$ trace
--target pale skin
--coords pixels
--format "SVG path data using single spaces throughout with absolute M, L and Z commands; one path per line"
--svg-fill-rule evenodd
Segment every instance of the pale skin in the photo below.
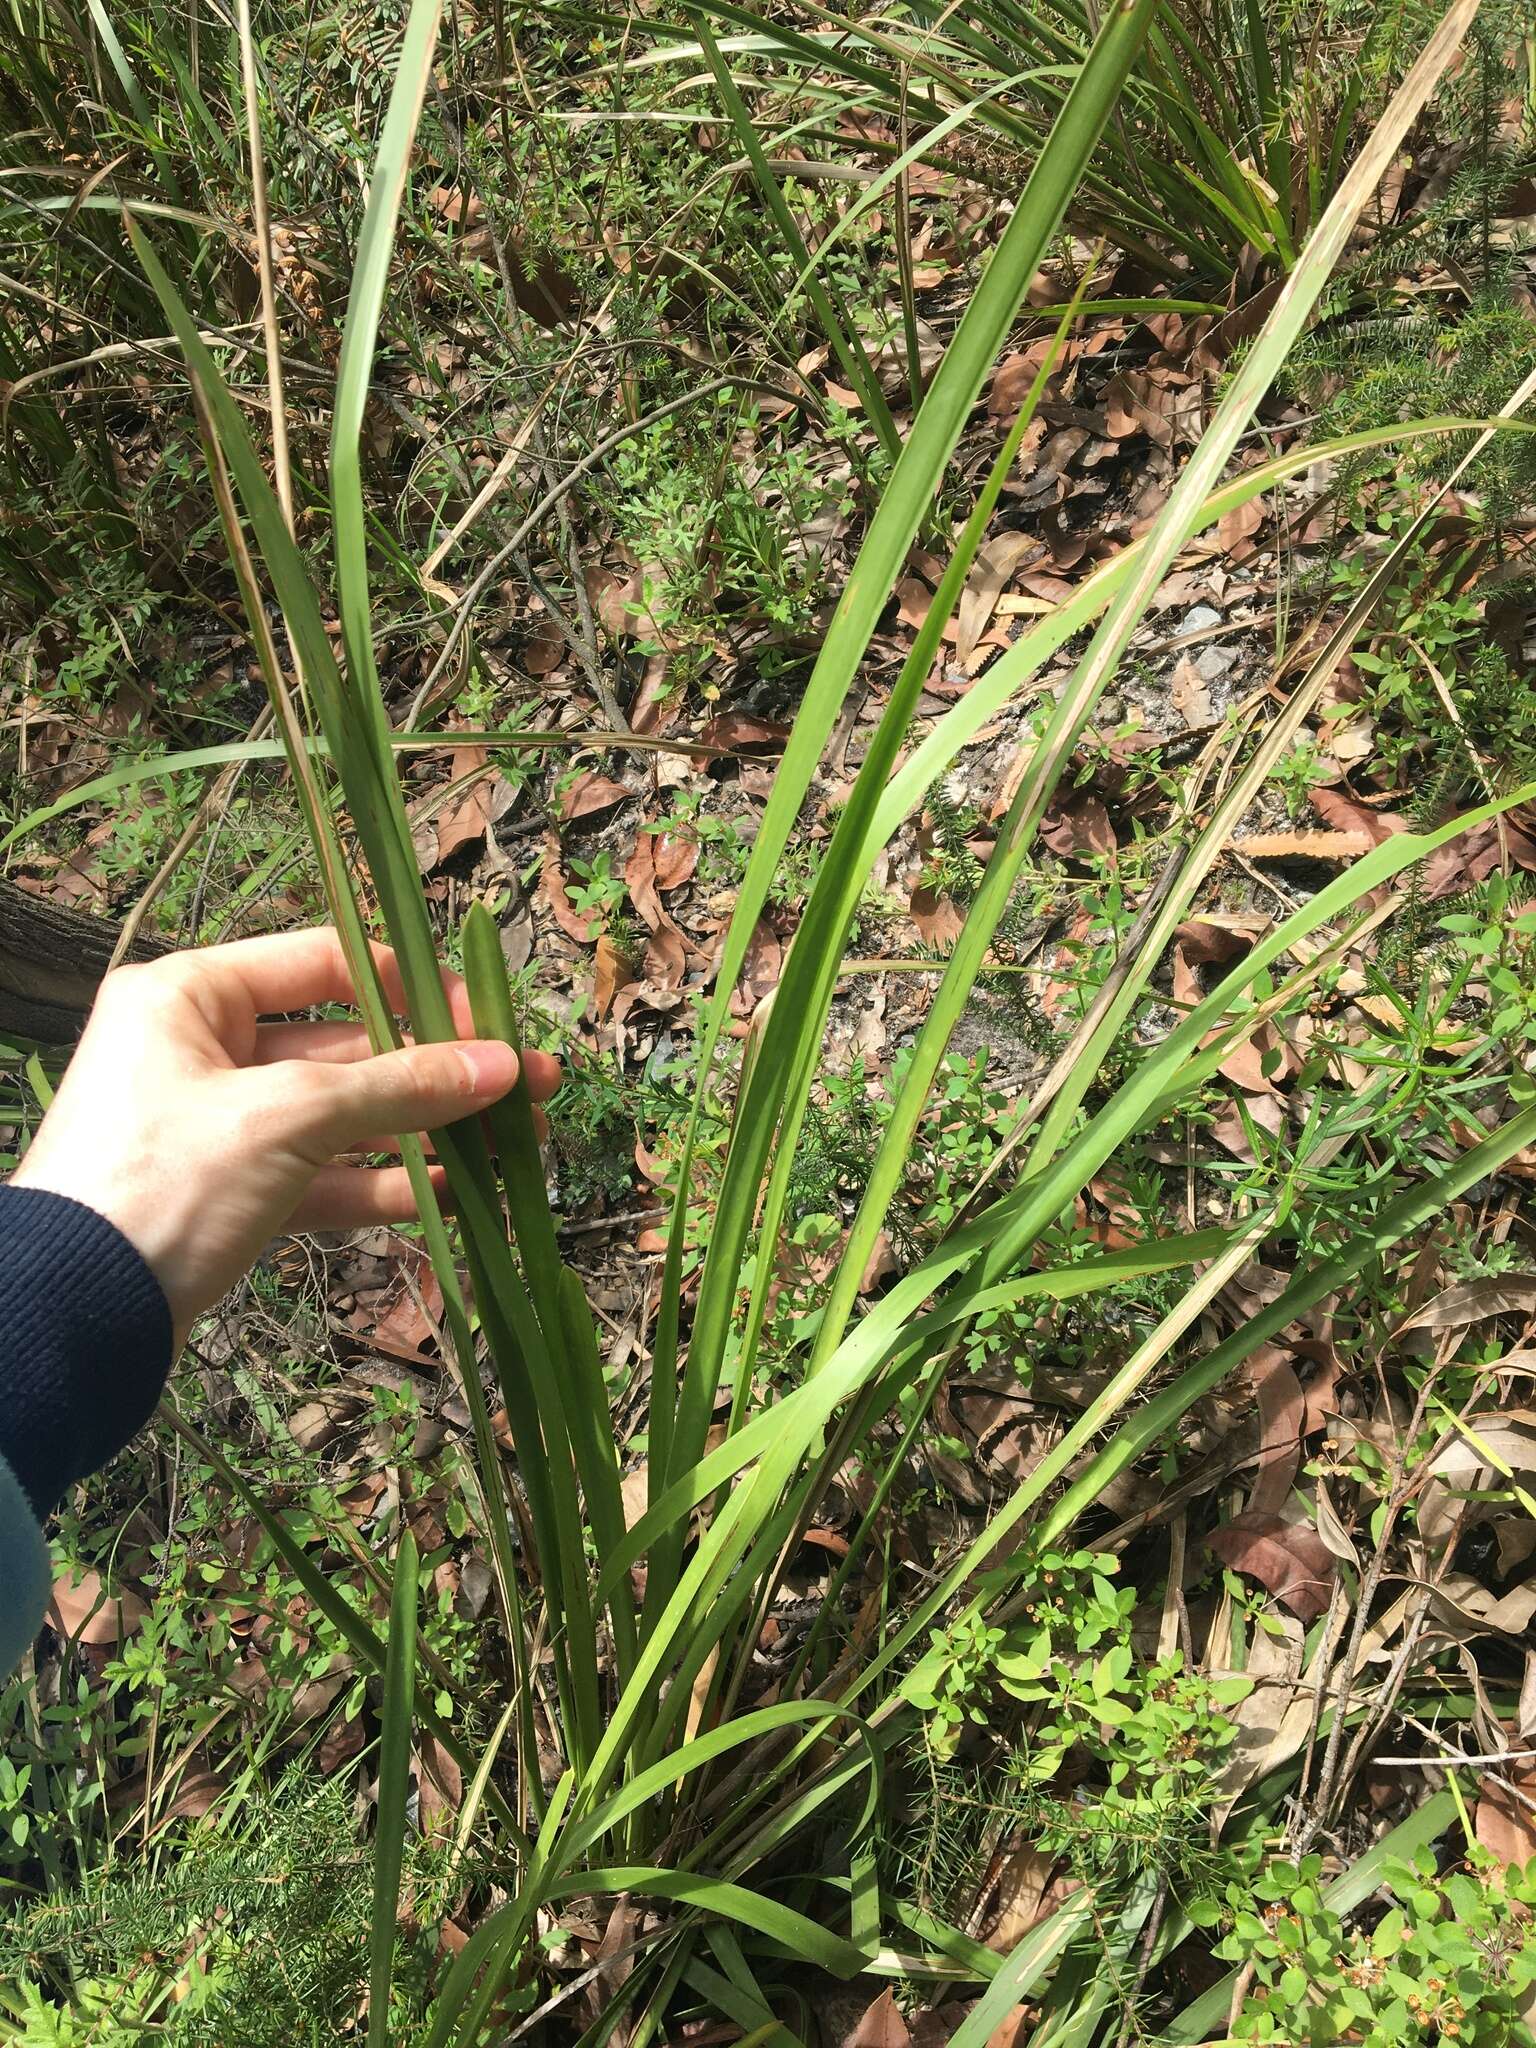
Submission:
M 463 983 L 445 971 L 458 1042 L 411 1044 L 376 1056 L 360 1023 L 266 1021 L 313 1006 L 354 1001 L 351 976 L 336 932 L 318 928 L 184 952 L 108 974 L 51 1107 L 11 1181 L 72 1197 L 106 1217 L 135 1245 L 165 1290 L 179 1349 L 197 1316 L 222 1298 L 274 1237 L 288 1231 L 331 1230 L 413 1219 L 417 1211 L 405 1167 L 360 1165 L 344 1155 L 388 1151 L 401 1134 L 430 1131 L 489 1108 L 517 1079 L 518 1057 L 504 1042 L 475 1038 Z M 558 1083 L 559 1066 L 545 1054 L 527 1053 L 527 1082 L 534 1099 L 546 1099 Z M 379 945 L 374 953 L 389 1001 L 403 1014 L 405 999 L 393 953 Z M 440 1168 L 432 1168 L 439 1195 L 446 1194 Z

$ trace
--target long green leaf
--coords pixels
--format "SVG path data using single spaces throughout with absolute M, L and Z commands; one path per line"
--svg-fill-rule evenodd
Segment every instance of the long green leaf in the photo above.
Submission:
M 1084 1891 L 1073 1896 L 1023 1938 L 990 1981 L 982 1995 L 951 2038 L 951 2048 L 983 2048 L 1008 2013 L 1024 1999 L 1088 1922 L 1092 1911 L 1092 1896 Z
M 368 2048 L 388 2048 L 390 2001 L 406 1828 L 413 1724 L 419 1555 L 413 1534 L 405 1528 L 396 1551 L 382 1708 L 370 1941 Z
M 653 1495 L 698 1458 L 703 1444 L 714 1393 L 723 1367 L 740 1266 L 771 1130 L 736 1131 L 696 1307 L 686 1373 L 671 1409 L 677 1354 L 683 1229 L 703 1092 L 737 975 L 809 781 L 894 582 L 989 368 L 1058 224 L 1152 18 L 1155 0 L 1132 0 L 1109 14 L 926 396 L 834 615 L 772 790 L 719 961 L 717 990 L 700 1032 L 700 1094 L 685 1142 L 655 1345 L 650 1465 Z M 647 1626 L 675 1571 L 677 1552 L 652 1561 L 647 1603 Z
M 1154 592 L 1201 517 L 1201 508 L 1321 293 L 1362 208 L 1448 63 L 1476 12 L 1477 0 L 1456 0 L 1387 110 L 1292 273 L 1154 525 L 1132 573 L 1116 593 L 1087 653 L 1054 708 L 1001 825 L 984 874 L 921 1030 L 841 1259 L 818 1341 L 816 1364 L 831 1350 L 854 1306 L 859 1281 L 899 1180 L 947 1045 L 977 979 L 1053 791 Z

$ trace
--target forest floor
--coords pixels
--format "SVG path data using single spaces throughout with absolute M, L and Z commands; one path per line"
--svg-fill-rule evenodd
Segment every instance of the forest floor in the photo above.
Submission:
M 503 165 L 479 145 L 415 193 L 407 260 L 368 421 L 371 504 L 396 572 L 381 595 L 380 654 L 424 887 L 450 961 L 468 905 L 493 910 L 529 1036 L 558 1053 L 548 1166 L 565 1247 L 602 1329 L 628 1504 L 645 1502 L 647 1380 L 701 1002 L 810 668 L 890 462 L 841 366 L 808 326 L 789 335 L 730 138 L 691 128 L 624 144 L 551 123 L 515 213 Z M 1452 1788 L 1473 1836 L 1502 1866 L 1536 1855 L 1536 1230 L 1520 1153 L 1346 1299 L 1325 1301 L 1197 1407 L 1097 1502 L 1091 1544 L 1136 1592 L 1128 1622 L 1147 1666 L 1240 1670 L 1254 1681 L 1220 1734 L 1200 1723 L 1216 1830 L 1242 1801 L 1335 1879 Z M 151 347 L 71 368 L 103 330 L 61 320 L 43 390 L 78 409 L 81 454 L 21 503 L 41 591 L 11 590 L 1 650 L 6 877 L 47 904 L 121 920 L 177 946 L 311 921 L 321 902 L 208 502 L 179 365 Z M 1187 545 L 1164 580 L 1047 813 L 863 1284 L 873 1300 L 1005 1173 L 1033 1098 L 1181 857 L 1369 573 L 1434 485 L 1433 457 L 1412 452 L 1302 466 Z M 252 1801 L 295 1765 L 367 1762 L 377 1705 L 360 1675 L 185 1438 L 160 1429 L 64 1506 L 52 1622 L 0 1753 L 5 1856 L 27 1898 L 54 1898 L 116 1858 L 163 1880 L 158 1857 L 178 1824 Z M 1464 1150 L 1490 1104 L 1525 1101 L 1536 1035 L 1536 810 L 1523 806 L 1462 836 L 1408 878 L 1392 913 L 1235 1053 L 1176 1116 L 1127 1144 L 1057 1227 L 1058 1251 L 1121 1248 L 1231 1220 L 1261 1188 L 1291 1185 L 1298 1257 L 1375 1181 Z M 930 676 L 911 738 L 966 700 L 1013 643 L 1102 564 L 1147 533 L 1271 300 L 1272 287 L 1174 294 L 1086 233 L 1063 237 L 970 421 L 822 763 L 731 1000 L 745 1046 L 773 999 L 787 947 L 893 680 L 931 603 L 956 528 L 1052 347 L 1074 291 L 1105 307 L 1073 320 Z M 1526 554 L 1536 533 L 1536 469 L 1514 458 L 1439 501 L 1432 521 L 1231 836 L 1127 1031 L 1150 1043 L 1234 960 L 1368 849 L 1530 776 L 1536 761 Z M 442 1364 L 442 1298 L 416 1234 L 384 1228 L 279 1245 L 194 1336 L 172 1395 L 183 1414 L 236 1450 L 252 1481 L 309 1518 L 365 1593 L 374 1532 L 407 1509 L 430 1570 L 429 1640 L 472 1685 L 491 1574 L 454 1454 L 466 1417 Z M 949 948 L 1078 638 L 986 717 L 918 815 L 881 855 L 844 964 L 780 1253 L 766 1383 L 788 1385 Z M 1467 258 L 1372 263 L 1388 232 L 1433 219 L 1458 147 L 1429 136 L 1351 245 L 1337 301 L 1242 444 L 1232 475 L 1356 425 L 1377 365 L 1359 347 L 1359 296 L 1388 303 L 1425 390 L 1392 403 L 1486 417 L 1536 361 L 1536 267 L 1518 252 L 1470 278 Z M 1168 1306 L 1157 1277 L 1049 1309 L 984 1316 L 959 1349 L 895 1499 L 886 1571 L 907 1576 L 956 1555 Z M 796 189 L 824 247 L 836 230 L 840 275 L 900 434 L 1007 212 L 992 188 L 950 166 L 915 166 L 899 218 L 886 198 L 849 220 L 895 137 L 844 125 L 841 182 Z M 927 1751 L 928 1789 L 890 1819 L 886 1852 L 930 1905 L 1000 1954 L 1044 1920 L 1104 1852 L 1040 1824 L 1037 1792 L 994 1764 L 984 1724 Z M 323 131 L 319 83 L 291 74 L 295 147 L 276 189 L 300 471 L 323 475 L 324 392 L 335 360 L 337 241 L 307 152 Z M 757 1656 L 766 1697 L 827 1592 L 864 1503 L 858 1473 L 828 1497 L 766 1620 Z M 818 2002 L 826 2037 L 859 2048 L 944 2039 L 970 1994 Z M 233 376 L 259 391 L 248 252 L 209 270 Z M 55 1055 L 20 1044 L 5 1062 L 0 1143 L 18 1149 L 45 1098 Z M 1253 1261 L 1224 1287 L 1189 1342 L 1209 1343 L 1275 1299 L 1289 1276 Z M 707 1240 L 730 1087 L 695 1167 L 689 1257 Z M 422 1785 L 421 1825 L 451 1839 L 463 1777 L 444 1755 Z M 1328 1124 L 1322 1108 L 1387 1078 L 1367 1128 Z M 549 1938 L 570 1968 L 606 1938 L 577 1912 Z M 1167 1740 L 1145 1688 L 1126 1708 L 1139 1756 Z M 1323 1730 L 1324 1682 L 1353 1702 L 1350 1743 Z M 528 90 L 582 97 L 549 49 Z M 1222 1979 L 1222 1963 L 1188 1949 L 1182 1992 Z

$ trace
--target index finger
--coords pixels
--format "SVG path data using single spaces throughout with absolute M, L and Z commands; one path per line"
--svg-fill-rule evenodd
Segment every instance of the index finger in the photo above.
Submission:
M 320 926 L 230 942 L 180 956 L 215 998 L 240 1004 L 253 1016 L 283 1014 L 329 1003 L 357 1004 L 357 990 L 340 936 L 333 927 Z M 395 953 L 389 946 L 370 940 L 370 950 L 386 999 L 395 1013 L 406 1014 L 409 1007 Z M 460 978 L 440 969 L 457 1021 L 462 999 Z

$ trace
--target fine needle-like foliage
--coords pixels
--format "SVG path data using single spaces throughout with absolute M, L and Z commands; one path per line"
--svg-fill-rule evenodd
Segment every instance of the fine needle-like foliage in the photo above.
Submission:
M 1229 460 L 1314 308 L 1363 209 L 1463 40 L 1477 0 L 1455 0 L 1346 172 L 1320 182 L 1296 217 L 1268 223 L 1285 282 L 1155 525 L 1022 635 L 916 747 L 910 740 L 924 681 L 1045 387 L 1047 359 L 977 499 L 844 803 L 769 1011 L 757 1020 L 735 1093 L 701 1268 L 684 1270 L 695 1139 L 723 1088 L 717 1057 L 748 945 L 821 757 L 978 396 L 1151 36 L 1166 65 L 1177 23 L 1151 0 L 1125 0 L 1062 70 L 1057 108 L 1004 232 L 918 408 L 822 642 L 725 934 L 702 1027 L 694 1118 L 678 1169 L 652 1361 L 647 1504 L 627 1518 L 597 1335 L 579 1280 L 560 1258 L 527 1091 L 517 1088 L 487 1121 L 430 1134 L 455 1196 L 453 1233 L 437 1213 L 418 1144 L 409 1147 L 454 1366 L 469 1412 L 479 1493 L 514 1670 L 515 1775 L 483 1761 L 414 1686 L 415 1547 L 401 1539 L 387 1641 L 337 1593 L 281 1520 L 251 1501 L 275 1545 L 385 1688 L 369 2041 L 385 2039 L 413 1725 L 429 1728 L 464 1768 L 479 1804 L 478 1862 L 500 1894 L 442 1975 L 425 2039 L 437 2045 L 501 2038 L 507 2014 L 524 2011 L 546 1917 L 570 1899 L 638 1900 L 631 1967 L 586 2038 L 663 2039 L 681 1986 L 762 2042 L 793 2042 L 763 1987 L 788 1959 L 845 1977 L 890 1969 L 885 1933 L 906 1902 L 882 1898 L 865 1845 L 888 1753 L 934 1685 L 935 1636 L 1004 1613 L 1033 1551 L 1066 1538 L 1082 1508 L 1263 1342 L 1536 1138 L 1534 1108 L 1363 1213 L 1239 1330 L 1170 1378 L 1159 1371 L 1220 1289 L 1288 1219 L 1285 1197 L 1219 1228 L 1055 1264 L 1045 1249 L 1052 1226 L 1128 1136 L 1155 1122 L 1338 957 L 1386 887 L 1457 833 L 1534 794 L 1519 790 L 1423 833 L 1400 833 L 1317 892 L 1088 1101 L 1110 1046 L 1215 853 L 1360 629 L 1414 536 L 1369 580 L 1265 742 L 1194 842 L 1143 940 L 1046 1093 L 1017 1179 L 979 1199 L 940 1246 L 861 1310 L 860 1284 L 953 1030 L 976 984 L 1047 805 L 1154 592 L 1189 537 L 1320 455 L 1315 446 L 1223 479 Z M 185 357 L 261 664 L 374 1043 L 398 1034 L 372 968 L 365 917 L 335 821 L 339 792 L 421 1037 L 452 1034 L 374 654 L 361 456 L 365 410 L 413 139 L 435 60 L 437 0 L 415 0 L 371 177 L 336 382 L 329 478 L 340 654 L 257 447 L 163 255 L 137 219 L 127 233 Z M 786 1394 L 756 1370 L 791 1181 L 848 934 L 878 855 L 986 719 L 1095 619 L 1093 638 L 1056 695 L 971 901 L 807 1341 L 804 1377 Z M 833 1590 L 849 1582 L 952 1349 L 979 1315 L 1158 1273 L 1188 1274 L 1166 1315 L 954 1561 L 841 1650 L 819 1625 L 773 1697 L 753 1688 L 752 1652 L 789 1555 L 845 1460 L 857 1453 L 874 1490 Z M 976 2048 L 1024 1997 L 1074 1998 L 1064 1954 L 1099 1923 L 1088 1890 L 997 1959 L 929 1920 L 921 1933 L 991 1978 L 955 2041 Z M 477 1028 L 516 1043 L 516 1021 L 494 920 L 478 905 L 464 923 L 464 960 Z M 697 41 L 774 220 L 794 231 L 721 44 L 695 15 Z M 1337 451 L 1506 425 L 1433 419 L 1356 434 Z M 872 378 L 834 294 L 812 301 L 851 378 Z M 511 1432 L 511 1466 L 493 1432 L 481 1356 Z M 280 605 L 289 647 L 280 653 L 264 621 L 264 586 Z M 1142 1898 L 1113 1938 L 1134 1941 L 1151 1902 Z M 789 253 L 809 280 L 816 259 L 793 231 Z M 1228 221 L 1254 184 L 1209 202 Z M 895 433 L 870 381 L 872 425 Z M 1083 1991 L 1082 2026 L 1103 2008 L 1100 1993 Z

